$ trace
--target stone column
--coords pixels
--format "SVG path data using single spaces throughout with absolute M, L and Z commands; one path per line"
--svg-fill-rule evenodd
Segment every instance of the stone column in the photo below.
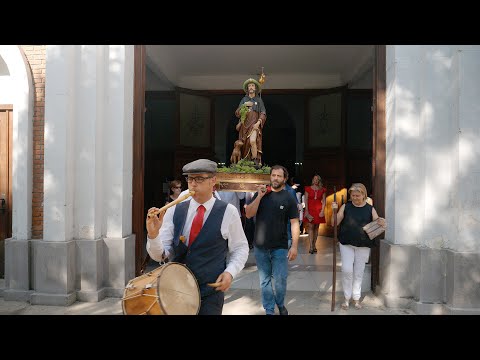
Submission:
M 480 95 L 480 87 L 475 80 L 480 63 L 480 46 L 427 46 L 387 46 L 387 159 L 386 214 L 389 226 L 380 250 L 380 288 L 388 306 L 411 306 L 418 313 L 434 314 L 469 311 L 480 308 L 480 283 L 469 275 L 473 271 L 479 271 L 478 258 L 480 246 L 474 235 L 478 233 L 479 210 L 477 196 L 480 192 L 477 179 L 480 168 L 473 159 L 478 159 L 479 125 L 477 120 L 478 106 L 476 100 Z
M 105 77 L 106 54 L 109 46 L 91 45 L 78 46 L 78 79 L 76 83 L 77 103 L 75 114 L 75 150 L 74 173 L 76 174 L 74 182 L 74 199 L 75 205 L 73 234 L 76 244 L 76 280 L 77 298 L 81 301 L 99 301 L 105 297 L 103 264 L 104 260 L 104 251 L 102 221 L 104 192 L 103 185 L 104 176 L 103 169 L 103 143 L 106 104 Z
M 76 301 L 75 280 L 75 244 L 73 237 L 74 188 L 75 180 L 74 172 L 75 166 L 75 140 L 74 133 L 78 74 L 76 72 L 77 46 L 48 46 L 46 56 L 45 116 L 44 155 L 44 239 L 33 242 L 33 262 L 34 266 L 33 283 L 34 292 L 31 298 L 32 304 L 68 305 Z
M 133 58 L 134 50 L 133 46 L 109 46 L 105 70 L 106 74 L 106 93 L 110 95 L 105 103 L 105 118 L 103 142 L 104 150 L 104 206 L 103 219 L 105 226 L 105 269 L 105 284 L 108 296 L 122 296 L 125 286 L 135 275 L 135 237 L 132 233 L 132 212 L 133 128 L 133 91 L 134 83 Z
M 480 233 L 480 184 L 479 180 L 480 172 L 480 123 L 478 119 L 480 111 L 480 105 L 478 101 L 480 94 L 480 85 L 478 81 L 480 74 L 480 46 L 458 46 L 454 48 L 452 65 L 455 70 L 454 106 L 453 108 L 454 120 L 450 129 L 455 140 L 452 155 L 453 174 L 452 178 L 453 188 L 450 200 L 451 206 L 444 211 L 441 215 L 450 227 L 451 241 L 447 242 L 446 281 L 446 288 L 445 293 L 447 313 L 480 314 L 480 279 L 477 275 L 480 271 L 480 243 L 478 237 Z
M 133 46 L 99 46 L 48 46 L 47 53 L 45 120 L 45 168 L 44 239 L 34 242 L 33 252 L 34 270 L 34 292 L 31 297 L 31 303 L 42 304 L 68 305 L 76 301 L 98 301 L 107 296 L 122 296 L 126 283 L 134 277 L 135 251 L 135 241 L 131 225 L 132 187 L 133 68 Z

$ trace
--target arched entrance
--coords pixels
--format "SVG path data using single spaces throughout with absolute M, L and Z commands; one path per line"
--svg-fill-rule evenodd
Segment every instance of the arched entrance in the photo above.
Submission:
M 2 135 L 0 155 L 0 170 L 2 177 L 0 192 L 0 197 L 4 199 L 4 210 L 0 210 L 1 221 L 4 226 L 0 235 L 0 246 L 3 250 L 5 239 L 12 238 L 18 240 L 27 240 L 31 238 L 32 218 L 32 164 L 33 154 L 32 137 L 33 99 L 34 89 L 30 70 L 23 52 L 19 46 L 9 45 L 1 45 L 0 50 L 0 74 L 3 82 L 1 88 L 9 90 L 0 93 L 1 126 L 0 131 Z M 26 259 L 25 264 L 28 264 L 28 259 Z

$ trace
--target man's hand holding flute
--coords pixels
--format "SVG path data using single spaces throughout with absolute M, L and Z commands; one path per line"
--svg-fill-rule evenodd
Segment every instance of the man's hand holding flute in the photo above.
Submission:
M 166 210 L 162 210 L 158 208 L 154 207 L 153 207 L 148 210 L 146 221 L 146 226 L 149 238 L 152 239 L 157 238 L 158 234 L 163 222 L 163 218 L 165 214 Z
M 146 220 L 146 226 L 148 234 L 148 238 L 153 239 L 157 237 L 163 222 L 163 218 L 168 208 L 173 206 L 181 202 L 189 197 L 194 195 L 195 191 L 191 190 L 190 192 L 181 197 L 180 197 L 166 205 L 161 208 L 152 207 L 148 210 Z

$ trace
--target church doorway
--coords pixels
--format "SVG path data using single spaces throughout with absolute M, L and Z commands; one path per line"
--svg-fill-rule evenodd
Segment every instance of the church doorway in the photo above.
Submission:
M 285 84 L 272 89 L 265 89 L 262 95 L 268 114 L 264 139 L 264 163 L 271 165 L 278 163 L 286 166 L 296 179 L 307 185 L 315 173 L 320 173 L 324 179 L 329 193 L 333 193 L 333 185 L 340 189 L 354 182 L 364 182 L 379 214 L 384 214 L 385 174 L 385 46 L 373 46 L 366 52 L 371 60 L 349 66 L 345 76 L 350 76 L 351 82 L 328 87 L 304 89 L 298 88 L 320 76 L 316 73 L 284 76 Z M 140 211 L 141 215 L 134 217 L 133 224 L 134 232 L 137 236 L 137 269 L 144 255 L 144 208 L 154 203 L 161 205 L 168 189 L 167 185 L 169 180 L 181 177 L 179 162 L 189 161 L 190 157 L 206 157 L 228 164 L 235 136 L 232 132 L 233 113 L 244 92 L 238 89 L 240 80 L 218 68 L 200 86 L 198 80 L 208 75 L 199 73 L 196 79 L 187 67 L 195 68 L 198 72 L 201 53 L 197 53 L 195 66 L 184 57 L 174 57 L 181 52 L 198 51 L 199 47 L 150 47 L 148 55 L 146 46 L 138 46 L 136 58 L 136 110 L 134 135 L 139 163 L 144 165 L 142 172 L 134 183 L 134 193 L 143 200 L 142 206 L 137 205 L 134 211 Z M 182 135 L 182 110 L 188 102 L 203 137 L 197 138 Z M 328 63 L 319 64 L 325 56 L 318 56 L 318 71 L 336 66 L 333 60 Z M 376 270 L 371 274 L 378 280 L 378 254 L 372 253 L 372 262 Z M 204 51 L 213 57 L 223 50 L 221 46 L 211 49 L 207 46 Z M 169 72 L 173 64 L 186 64 L 182 72 Z M 230 47 L 221 58 L 226 56 L 238 47 Z M 353 56 L 342 56 L 336 60 L 344 60 Z M 331 50 L 330 46 L 324 46 L 325 50 Z M 352 46 L 351 52 L 359 50 Z

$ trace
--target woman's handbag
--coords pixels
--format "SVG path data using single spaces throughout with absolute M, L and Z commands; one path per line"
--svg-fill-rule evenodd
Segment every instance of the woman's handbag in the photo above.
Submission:
M 372 240 L 384 232 L 385 232 L 386 228 L 386 223 L 384 227 L 378 223 L 378 220 L 382 218 L 377 218 L 377 219 L 368 224 L 363 227 L 363 229 L 367 234 L 371 240 Z

